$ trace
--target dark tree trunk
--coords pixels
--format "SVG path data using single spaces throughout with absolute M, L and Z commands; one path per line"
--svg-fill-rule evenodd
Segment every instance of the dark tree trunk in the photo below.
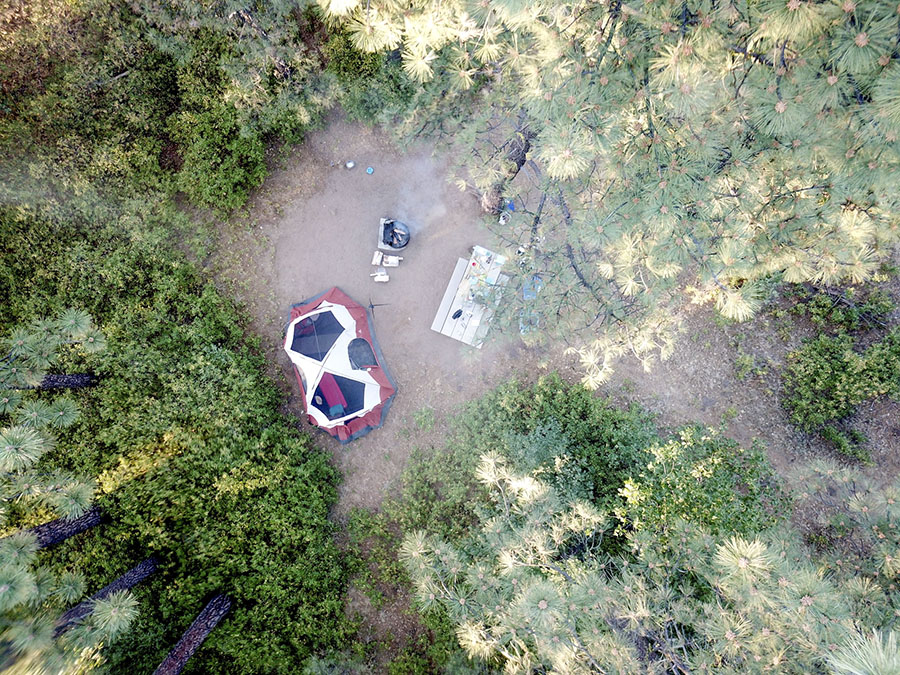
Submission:
M 526 162 L 528 153 L 531 148 L 531 140 L 535 137 L 534 133 L 520 125 L 513 138 L 506 143 L 506 154 L 504 158 L 504 172 L 502 177 L 488 190 L 481 196 L 481 207 L 485 213 L 498 214 L 502 211 L 503 203 L 502 195 L 507 183 L 514 179 Z M 519 120 L 521 125 L 524 120 Z
M 104 599 L 115 592 L 128 590 L 140 583 L 157 570 L 158 562 L 156 558 L 151 556 L 106 586 L 86 600 L 79 603 L 65 612 L 57 621 L 53 637 L 57 637 L 63 632 L 77 622 L 85 618 L 93 610 L 93 601 Z
M 79 389 L 96 385 L 97 379 L 93 374 L 85 373 L 76 373 L 74 374 L 49 374 L 44 377 L 37 389 Z
M 154 675 L 176 675 L 181 672 L 188 660 L 202 644 L 211 632 L 227 613 L 231 606 L 231 600 L 225 595 L 221 594 L 214 597 L 200 613 L 176 645 L 154 672 Z
M 96 526 L 105 521 L 105 517 L 99 507 L 94 506 L 79 517 L 71 520 L 63 518 L 58 519 L 30 528 L 26 531 L 36 536 L 38 548 L 43 549 L 58 544 L 72 536 Z

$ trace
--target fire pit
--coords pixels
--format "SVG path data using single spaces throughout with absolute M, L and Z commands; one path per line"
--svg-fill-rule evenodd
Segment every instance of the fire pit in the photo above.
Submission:
M 382 218 L 380 222 L 378 240 L 378 248 L 384 250 L 402 250 L 407 246 L 410 240 L 410 230 L 407 225 L 397 220 Z

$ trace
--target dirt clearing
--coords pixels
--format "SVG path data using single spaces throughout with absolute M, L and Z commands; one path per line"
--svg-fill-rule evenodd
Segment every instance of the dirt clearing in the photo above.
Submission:
M 579 378 L 574 360 L 558 348 L 534 350 L 513 339 L 489 344 L 479 351 L 429 330 L 457 257 L 468 257 L 472 245 L 496 246 L 493 235 L 485 228 L 477 200 L 448 184 L 445 160 L 425 143 L 401 152 L 383 131 L 350 122 L 335 112 L 322 130 L 315 132 L 279 164 L 241 215 L 224 224 L 212 263 L 220 279 L 229 280 L 233 295 L 247 306 L 274 371 L 290 395 L 289 409 L 303 419 L 298 388 L 280 344 L 289 305 L 337 285 L 362 304 L 373 304 L 376 333 L 388 366 L 398 385 L 398 393 L 384 427 L 344 447 L 320 432 L 318 441 L 332 450 L 335 462 L 344 474 L 336 516 L 340 518 L 354 506 L 377 509 L 393 481 L 399 476 L 414 445 L 427 445 L 427 426 L 421 420 L 437 419 L 436 436 L 457 406 L 511 376 L 527 380 L 554 369 L 571 381 Z M 612 380 L 601 391 L 619 400 L 634 400 L 658 414 L 661 425 L 671 427 L 696 421 L 716 426 L 726 419 L 729 434 L 745 445 L 760 437 L 777 469 L 785 473 L 799 460 L 829 453 L 821 441 L 794 430 L 780 405 L 778 368 L 788 352 L 813 332 L 795 327 L 788 333 L 766 314 L 747 324 L 723 326 L 709 308 L 690 308 L 674 356 L 646 374 L 635 360 L 622 359 Z M 370 277 L 380 217 L 394 217 L 411 225 L 412 238 L 399 267 L 389 269 L 391 281 L 377 285 Z M 879 423 L 861 422 L 872 439 L 872 457 L 884 474 L 897 475 L 900 412 L 895 402 L 879 402 L 872 408 Z
M 290 392 L 290 410 L 302 418 L 299 389 L 290 372 L 290 363 L 280 347 L 288 306 L 336 285 L 363 305 L 373 304 L 375 329 L 388 368 L 398 385 L 398 392 L 384 427 L 344 447 L 320 432 L 318 440 L 333 451 L 336 463 L 344 474 L 337 516 L 356 506 L 377 509 L 389 484 L 398 476 L 415 441 L 410 436 L 413 419 L 443 415 L 528 363 L 521 363 L 521 346 L 489 344 L 479 351 L 429 330 L 458 257 L 468 258 L 472 245 L 494 246 L 493 236 L 484 228 L 477 201 L 448 184 L 442 163 L 429 147 L 415 146 L 402 153 L 383 134 L 335 116 L 324 130 L 315 132 L 277 168 L 252 200 L 247 211 L 248 220 L 240 217 L 224 227 L 223 237 L 213 262 L 220 275 L 231 280 L 236 298 L 247 306 L 268 355 Z M 396 218 L 410 225 L 413 237 L 398 268 L 389 268 L 390 282 L 377 284 L 369 277 L 380 217 Z M 347 161 L 356 162 L 353 169 L 344 168 Z

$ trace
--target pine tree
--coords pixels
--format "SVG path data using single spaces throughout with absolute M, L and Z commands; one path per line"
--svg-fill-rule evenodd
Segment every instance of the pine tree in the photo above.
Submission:
M 58 635 L 57 628 L 61 608 L 81 599 L 86 584 L 82 575 L 68 570 L 55 575 L 35 561 L 37 546 L 32 534 L 18 533 L 0 541 L 0 619 L 2 623 L 0 634 L 0 668 L 6 673 L 28 675 L 80 672 L 100 662 L 100 648 L 127 630 L 137 613 L 136 600 L 128 592 L 116 592 L 91 600 L 81 622 L 70 630 Z
M 591 385 L 609 376 L 611 360 L 626 351 L 645 359 L 670 354 L 679 310 L 686 296 L 697 302 L 712 302 L 728 318 L 742 320 L 754 315 L 772 282 L 857 283 L 878 275 L 879 262 L 898 237 L 898 193 L 891 185 L 900 160 L 900 98 L 896 7 L 885 0 L 818 4 L 797 0 L 759 0 L 743 4 L 714 5 L 704 2 L 555 2 L 532 0 L 469 3 L 462 0 L 420 3 L 373 0 L 366 2 L 322 2 L 325 11 L 345 25 L 361 50 L 400 50 L 406 72 L 422 91 L 401 115 L 401 131 L 438 129 L 452 138 L 464 165 L 462 185 L 476 188 L 494 210 L 502 194 L 516 199 L 517 211 L 497 232 L 522 254 L 517 288 L 537 273 L 544 280 L 536 310 L 545 329 L 579 334 L 587 344 L 580 352 Z M 509 165 L 507 150 L 525 129 L 524 160 Z
M 859 627 L 875 626 L 844 591 L 811 563 L 790 532 L 773 531 L 764 535 L 715 537 L 684 521 L 673 521 L 665 540 L 646 530 L 629 536 L 628 555 L 616 555 L 607 544 L 615 520 L 584 502 L 560 500 L 555 491 L 532 477 L 513 473 L 502 457 L 484 456 L 477 475 L 491 492 L 494 508 L 482 518 L 482 530 L 456 546 L 421 531 L 406 536 L 400 553 L 416 586 L 417 598 L 423 609 L 442 608 L 456 624 L 459 642 L 469 654 L 516 674 L 545 670 L 573 673 L 640 672 L 821 672 L 842 643 L 850 650 Z
M 257 4 L 195 0 L 174 3 L 167 0 L 140 3 L 139 12 L 150 40 L 164 53 L 172 54 L 188 73 L 198 52 L 214 48 L 221 56 L 220 62 L 207 65 L 200 63 L 195 67 L 212 69 L 205 82 L 184 82 L 185 86 L 209 90 L 212 96 L 202 100 L 198 92 L 188 92 L 187 108 L 206 107 L 217 111 L 222 104 L 237 111 L 242 135 L 276 133 L 288 139 L 309 127 L 330 99 L 328 88 L 317 76 L 323 65 L 321 48 L 324 32 L 315 15 L 306 8 L 306 3 L 287 0 Z
M 58 544 L 75 535 L 101 524 L 104 520 L 104 514 L 100 508 L 93 505 L 76 518 L 60 518 L 31 527 L 24 531 L 33 536 L 38 549 L 47 548 Z
M 4 672 L 29 674 L 68 672 L 85 669 L 100 659 L 99 648 L 128 628 L 136 613 L 136 602 L 130 594 L 110 591 L 77 605 L 81 623 L 64 634 L 55 631 L 61 608 L 81 599 L 84 593 L 84 578 L 73 570 L 55 573 L 37 561 L 36 552 L 100 523 L 103 514 L 90 506 L 94 489 L 93 482 L 60 472 L 40 469 L 39 459 L 56 444 L 54 432 L 72 424 L 79 414 L 75 403 L 61 396 L 47 402 L 28 390 L 40 389 L 49 369 L 58 363 L 66 349 L 78 349 L 91 354 L 104 348 L 106 342 L 85 313 L 69 310 L 54 320 L 37 321 L 27 327 L 14 329 L 3 342 L 5 356 L 0 361 L 0 419 L 12 422 L 0 429 L 0 501 L 5 530 L 47 508 L 63 517 L 0 538 L 0 667 Z
M 207 603 L 183 635 L 179 641 L 154 672 L 154 675 L 176 675 L 182 671 L 188 660 L 197 650 L 230 610 L 232 603 L 231 599 L 223 594 L 218 594 Z
M 95 611 L 98 602 L 125 592 L 145 580 L 158 569 L 158 560 L 154 557 L 150 557 L 137 565 L 94 594 L 88 599 L 82 601 L 69 609 L 57 619 L 54 629 L 54 637 L 58 637 L 77 624 L 81 623 Z
M 55 442 L 54 431 L 67 427 L 77 419 L 78 409 L 74 402 L 64 396 L 48 401 L 21 393 L 29 388 L 39 387 L 47 376 L 47 371 L 57 363 L 64 348 L 77 348 L 89 353 L 100 351 L 106 346 L 103 336 L 93 327 L 90 317 L 82 312 L 71 310 L 62 314 L 58 319 L 37 321 L 27 327 L 16 328 L 4 341 L 4 355 L 0 360 L 0 420 L 13 422 L 0 428 L 0 516 L 5 522 L 9 515 L 9 507 L 14 503 L 31 503 L 49 507 L 63 517 L 74 519 L 82 515 L 89 506 L 94 489 L 90 482 L 56 471 L 40 471 L 35 468 L 42 455 L 52 448 Z

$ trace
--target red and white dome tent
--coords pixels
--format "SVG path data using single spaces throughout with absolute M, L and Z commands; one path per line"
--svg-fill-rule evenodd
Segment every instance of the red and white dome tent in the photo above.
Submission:
M 396 391 L 395 383 L 385 368 L 383 357 L 376 341 L 370 313 L 338 288 L 334 288 L 292 306 L 283 346 L 292 362 L 298 379 L 309 421 L 326 431 L 343 443 L 347 443 L 382 425 Z

